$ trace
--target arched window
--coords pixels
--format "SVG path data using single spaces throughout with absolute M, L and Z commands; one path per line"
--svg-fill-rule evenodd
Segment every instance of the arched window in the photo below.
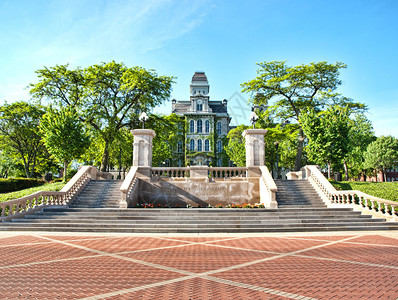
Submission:
M 203 109 L 203 104 L 201 103 L 199 104 L 198 102 L 197 107 L 197 111 L 202 111 Z
M 203 128 L 202 124 L 202 120 L 200 119 L 198 120 L 197 121 L 197 133 L 202 133 L 202 126 Z
M 216 130 L 218 135 L 221 135 L 221 122 L 217 122 L 216 126 Z
M 192 138 L 190 141 L 190 151 L 195 151 L 195 142 Z
M 177 151 L 178 153 L 182 153 L 182 148 L 183 144 L 182 141 L 178 141 L 177 146 Z
M 206 120 L 205 123 L 205 133 L 209 133 L 210 131 L 210 124 L 209 120 Z
M 190 133 L 194 133 L 194 120 L 191 120 L 190 123 Z
M 208 139 L 206 139 L 205 142 L 205 151 L 210 151 L 210 143 Z
M 199 139 L 197 142 L 197 151 L 202 151 L 202 140 Z
M 217 152 L 217 153 L 221 153 L 222 151 L 222 142 L 223 141 L 219 140 L 217 142 L 217 150 L 216 148 Z

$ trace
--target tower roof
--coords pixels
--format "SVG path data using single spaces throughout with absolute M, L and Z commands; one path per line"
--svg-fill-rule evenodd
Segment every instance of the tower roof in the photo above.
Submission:
M 208 83 L 207 76 L 206 78 L 205 72 L 195 72 L 195 73 L 192 78 L 192 83 L 195 82 Z

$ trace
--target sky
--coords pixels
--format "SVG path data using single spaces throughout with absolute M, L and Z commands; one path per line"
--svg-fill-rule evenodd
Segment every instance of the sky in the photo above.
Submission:
M 128 67 L 138 66 L 155 70 L 159 75 L 176 76 L 171 98 L 189 100 L 189 85 L 195 71 L 204 71 L 209 79 L 211 100 L 228 99 L 228 108 L 234 125 L 248 122 L 250 107 L 248 100 L 250 95 L 242 93 L 241 84 L 256 77 L 256 63 L 266 61 L 284 61 L 293 66 L 319 61 L 335 62 L 340 61 L 348 65 L 341 72 L 340 77 L 343 82 L 338 92 L 368 106 L 368 118 L 372 121 L 376 135 L 392 135 L 398 138 L 398 51 L 398 0 L 261 0 L 257 1 L 211 0 L 180 1 L 166 0 L 55 0 L 0 0 L 0 104 L 30 99 L 28 84 L 37 82 L 36 69 L 69 63 L 71 68 L 88 66 L 109 61 L 124 62 Z M 171 111 L 171 103 L 169 102 L 154 110 L 168 115 Z

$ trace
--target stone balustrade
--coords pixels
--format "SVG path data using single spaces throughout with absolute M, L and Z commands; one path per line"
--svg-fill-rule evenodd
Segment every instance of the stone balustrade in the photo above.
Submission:
M 365 212 L 368 212 L 385 218 L 392 221 L 398 221 L 398 216 L 397 212 L 398 206 L 398 202 L 388 200 L 369 195 L 360 191 L 354 190 L 337 191 L 334 187 L 323 175 L 320 171 L 317 166 L 311 165 L 313 166 L 305 166 L 304 168 L 307 180 L 309 180 L 323 200 L 328 206 L 333 205 L 340 205 L 338 206 L 346 205 L 355 207 Z
M 211 178 L 223 178 L 242 177 L 246 177 L 247 168 L 245 167 L 210 167 L 209 169 Z
M 127 204 L 136 200 L 133 198 L 135 198 L 137 194 L 138 190 L 138 182 L 137 175 L 138 167 L 131 167 L 128 174 L 127 175 L 120 188 L 120 190 L 122 193 L 122 202 L 120 206 L 121 208 L 125 208 L 129 205 Z
M 54 206 L 67 205 L 71 203 L 91 178 L 96 178 L 98 171 L 96 168 L 89 166 L 83 166 L 65 186 L 59 192 L 53 191 L 40 191 L 24 197 L 0 203 L 1 219 L 7 221 L 14 217 L 19 216 L 41 209 L 46 206 Z
M 154 177 L 177 178 L 191 177 L 193 169 L 194 171 L 200 170 L 204 175 L 206 177 L 217 179 L 226 178 L 239 177 L 241 178 L 246 177 L 247 167 L 217 167 L 197 166 L 192 167 L 155 167 L 151 168 L 151 176 Z
M 170 178 L 172 177 L 177 178 L 190 177 L 190 168 L 188 167 L 153 167 L 151 170 L 151 176 L 154 177 L 165 177 Z
M 273 208 L 278 208 L 278 204 L 276 200 L 276 197 L 277 187 L 273 179 L 271 174 L 266 166 L 260 166 L 261 174 L 261 176 L 259 180 L 260 196 L 260 202 L 264 204 L 266 206 L 264 207 L 275 209 Z

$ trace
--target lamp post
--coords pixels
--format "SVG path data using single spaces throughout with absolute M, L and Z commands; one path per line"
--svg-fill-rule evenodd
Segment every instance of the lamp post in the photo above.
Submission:
M 122 169 L 121 162 L 121 158 L 122 150 L 120 146 L 119 148 L 119 173 L 117 177 L 118 181 L 119 180 L 121 179 L 121 167 Z
M 278 141 L 274 142 L 274 143 L 276 150 L 276 179 L 279 179 L 279 156 L 278 151 L 279 145 L 279 141 Z
M 250 121 L 253 125 L 253 129 L 255 129 L 255 123 L 257 122 L 258 118 L 258 117 L 254 111 L 255 110 L 253 110 L 250 116 Z
M 143 124 L 143 129 L 145 129 L 145 123 L 149 118 L 145 112 L 142 112 L 139 117 L 140 122 L 144 123 Z

